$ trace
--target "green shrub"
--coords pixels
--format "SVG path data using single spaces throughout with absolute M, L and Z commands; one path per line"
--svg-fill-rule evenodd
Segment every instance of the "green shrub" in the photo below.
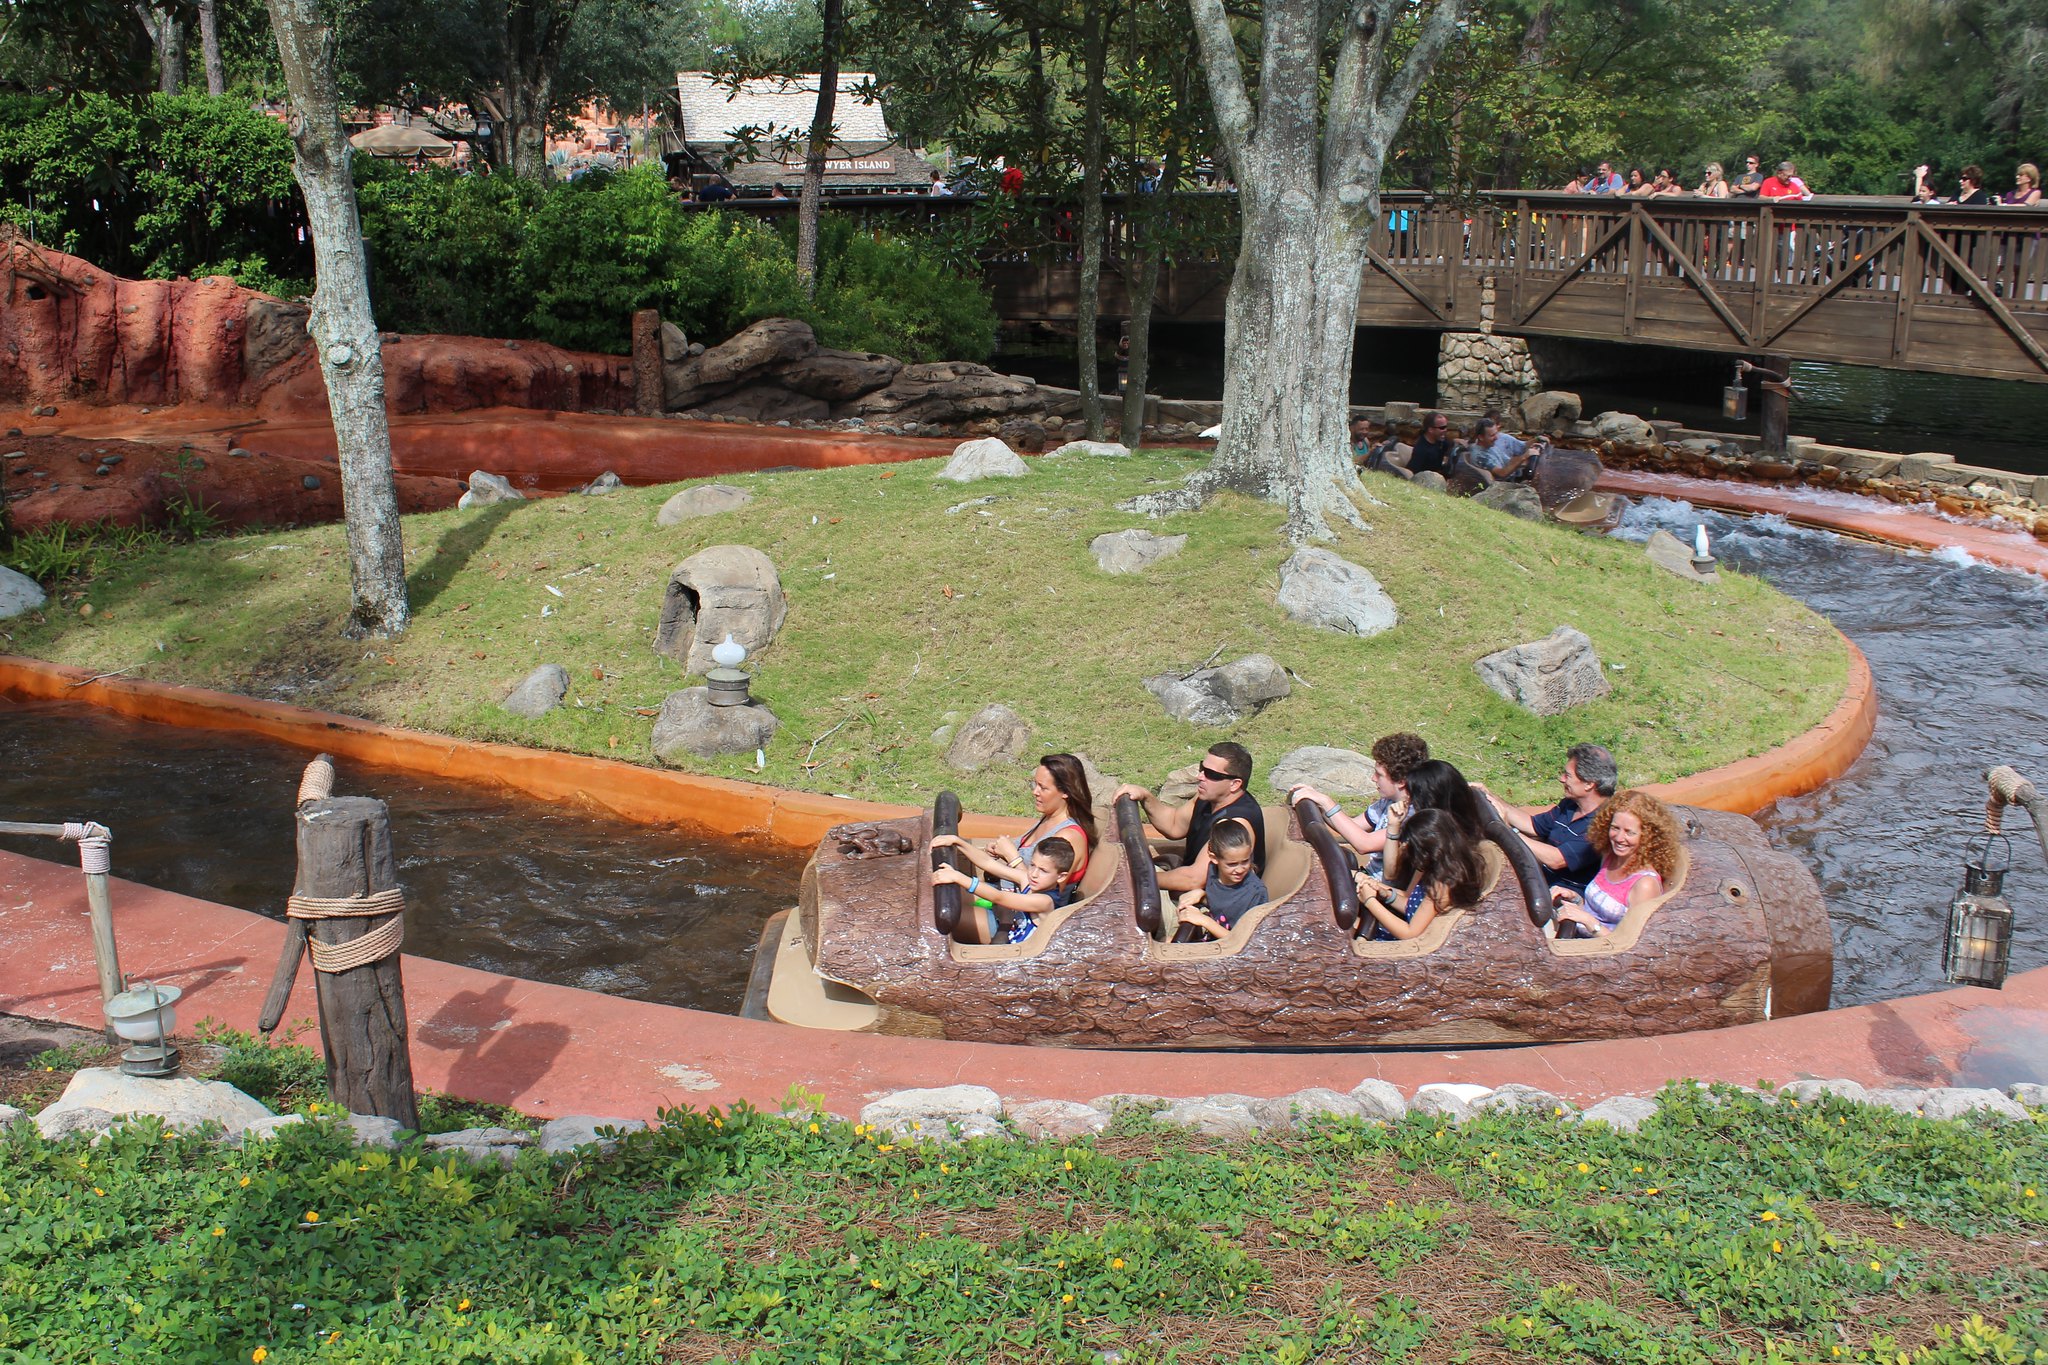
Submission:
M 804 312 L 824 346 L 886 353 L 911 363 L 949 359 L 981 360 L 993 352 L 997 322 L 994 306 L 983 286 L 943 264 L 936 250 L 912 239 L 858 231 L 852 221 L 826 213 L 821 223 L 817 298 Z
M 81 525 L 54 523 L 20 534 L 0 558 L 1 564 L 51 587 L 71 579 L 91 579 L 121 557 L 163 545 L 164 534 L 147 528 L 118 526 L 108 521 Z

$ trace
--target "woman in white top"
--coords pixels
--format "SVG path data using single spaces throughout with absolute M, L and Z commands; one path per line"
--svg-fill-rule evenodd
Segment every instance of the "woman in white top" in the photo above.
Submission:
M 1707 165 L 1704 179 L 1696 193 L 1702 197 L 1726 199 L 1730 196 L 1730 189 L 1722 166 L 1717 162 Z

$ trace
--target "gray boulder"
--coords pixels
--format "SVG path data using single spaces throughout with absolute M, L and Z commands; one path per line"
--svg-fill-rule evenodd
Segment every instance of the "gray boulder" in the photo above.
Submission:
M 1376 798 L 1378 793 L 1374 775 L 1374 760 L 1353 750 L 1316 745 L 1297 747 L 1282 757 L 1269 773 L 1267 783 L 1274 790 L 1283 794 L 1295 786 L 1310 785 L 1330 795 L 1340 794 Z
M 1010 1106 L 1007 1117 L 1020 1135 L 1033 1140 L 1071 1141 L 1103 1131 L 1109 1124 L 1109 1115 L 1089 1105 L 1071 1101 L 1045 1100 Z
M 361 1146 L 393 1150 L 399 1146 L 399 1134 L 404 1131 L 397 1119 L 384 1116 L 370 1115 L 360 1115 L 351 1113 L 346 1116 L 346 1122 L 357 1144 Z
M 1277 603 L 1290 619 L 1316 627 L 1370 638 L 1391 628 L 1399 621 L 1395 605 L 1371 573 L 1327 550 L 1305 548 L 1297 550 L 1283 565 Z
M 1406 1117 L 1408 1105 L 1400 1090 L 1390 1082 L 1377 1078 L 1366 1078 L 1350 1092 L 1351 1098 L 1359 1105 L 1361 1117 L 1371 1121 L 1398 1123 Z
M 1090 542 L 1089 548 L 1103 572 L 1114 575 L 1135 574 L 1155 563 L 1179 553 L 1189 539 L 1186 534 L 1163 536 L 1141 529 L 1132 529 L 1098 536 Z
M 1434 1083 L 1419 1087 L 1409 1101 L 1409 1112 L 1428 1116 L 1442 1116 L 1455 1123 L 1462 1123 L 1474 1116 L 1476 1103 L 1491 1093 L 1491 1088 L 1472 1084 Z
M 577 490 L 584 495 L 595 496 L 604 496 L 616 492 L 625 486 L 617 472 L 607 470 Z
M 1146 679 L 1143 683 L 1172 717 L 1189 724 L 1211 726 L 1229 725 L 1288 695 L 1292 686 L 1283 668 L 1268 655 L 1250 655 L 1220 667 L 1201 669 L 1186 677 L 1168 672 Z
M 989 1088 L 970 1084 L 896 1091 L 863 1107 L 860 1116 L 862 1123 L 899 1137 L 917 1137 L 944 1140 L 949 1136 L 949 1126 L 964 1136 L 992 1136 L 999 1132 L 1008 1135 L 1001 1123 L 1003 1107 L 1000 1097 Z
M 26 1117 L 25 1112 L 11 1105 L 0 1104 L 0 1129 L 5 1129 L 17 1121 Z
M 987 437 L 963 442 L 956 447 L 950 459 L 936 477 L 960 484 L 995 477 L 1021 477 L 1029 474 L 1029 467 L 1021 457 L 998 437 Z
M 1474 495 L 1473 502 L 1523 520 L 1540 522 L 1545 518 L 1540 498 L 1534 488 L 1526 483 L 1497 482 Z
M 1220 1095 L 1204 1098 L 1180 1100 L 1153 1114 L 1153 1123 L 1159 1126 L 1181 1128 L 1202 1136 L 1229 1138 L 1246 1138 L 1256 1134 L 1263 1124 L 1253 1110 L 1258 1101 L 1246 1096 Z
M 514 1164 L 520 1152 L 535 1141 L 530 1133 L 494 1126 L 468 1129 L 426 1136 L 422 1142 L 431 1150 L 442 1153 L 459 1153 L 478 1161 L 495 1160 L 508 1167 Z
M 154 1115 L 181 1131 L 194 1131 L 208 1123 L 217 1123 L 228 1137 L 236 1137 L 252 1122 L 271 1117 L 271 1110 L 230 1084 L 182 1077 L 162 1079 L 129 1076 L 116 1068 L 85 1068 L 75 1073 L 58 1100 L 37 1115 L 38 1128 L 48 1137 L 83 1129 L 100 1130 L 124 1117 Z
M 1657 1113 L 1659 1105 L 1655 1099 L 1635 1096 L 1615 1096 L 1604 1099 L 1582 1111 L 1578 1117 L 1581 1122 L 1606 1124 L 1618 1131 L 1632 1133 Z
M 984 707 L 956 730 L 947 747 L 946 763 L 957 772 L 971 773 L 995 763 L 1014 763 L 1028 751 L 1032 738 L 1031 728 L 1012 710 L 998 702 Z
M 753 656 L 771 644 L 787 615 L 787 603 L 774 562 L 762 552 L 744 544 L 707 547 L 676 567 L 665 594 L 654 645 L 655 652 L 678 661 L 691 673 L 704 673 L 714 666 L 712 650 L 729 634 Z
M 755 498 L 752 490 L 738 486 L 711 483 L 691 486 L 676 493 L 666 500 L 657 513 L 655 524 L 661 527 L 673 526 L 689 520 L 733 511 L 750 503 Z
M 1600 413 L 1592 422 L 1599 439 L 1639 445 L 1650 444 L 1654 439 L 1654 430 L 1647 421 L 1634 415 L 1616 411 Z
M 1036 454 L 1043 451 L 1047 437 L 1045 425 L 1034 418 L 1026 416 L 1013 416 L 1000 421 L 996 436 L 1017 451 Z
M 608 1152 L 617 1146 L 618 1138 L 599 1135 L 598 1129 L 616 1130 L 618 1134 L 646 1131 L 648 1125 L 643 1120 L 575 1115 L 553 1119 L 543 1124 L 537 1144 L 543 1152 L 552 1155 L 563 1155 L 585 1148 L 594 1148 L 600 1152 Z
M 1778 1093 L 1802 1104 L 1812 1104 L 1826 1096 L 1853 1102 L 1865 1102 L 1867 1098 L 1866 1088 L 1858 1082 L 1846 1079 L 1809 1079 L 1795 1081 L 1781 1088 Z
M 1887 1087 L 1867 1091 L 1865 1103 L 1908 1116 L 1920 1116 L 1928 1098 L 1928 1092 L 1922 1089 L 1910 1087 Z
M 667 363 L 680 363 L 690 356 L 690 345 L 686 333 L 672 321 L 663 320 L 658 330 L 663 360 Z
M 1549 636 L 1488 655 L 1476 662 L 1475 669 L 1489 688 L 1502 697 L 1540 715 L 1554 715 L 1608 695 L 1613 690 L 1587 636 L 1572 627 L 1561 626 Z
M 1416 487 L 1439 492 L 1446 492 L 1450 489 L 1447 480 L 1438 472 L 1431 470 L 1425 470 L 1415 474 L 1410 482 Z
M 1114 442 L 1079 440 L 1064 443 L 1048 453 L 1048 458 L 1074 455 L 1104 458 L 1127 458 L 1132 454 L 1128 446 Z
M 469 477 L 466 490 L 458 500 L 457 508 L 471 508 L 505 502 L 524 500 L 522 494 L 501 476 L 477 469 Z
M 1580 396 L 1567 391 L 1543 391 L 1525 398 L 1520 408 L 1525 429 L 1541 432 L 1558 432 L 1579 419 L 1582 409 Z
M 1921 1113 L 1928 1119 L 1956 1119 L 1979 1116 L 2022 1122 L 2029 1122 L 2029 1116 L 2024 1108 L 2012 1099 L 1996 1090 L 1982 1088 L 1946 1087 L 1929 1091 Z
M 822 400 L 794 392 L 776 383 L 763 381 L 746 384 L 731 392 L 707 400 L 697 405 L 692 411 L 699 414 L 728 417 L 737 420 L 764 425 L 785 422 L 824 421 L 829 415 L 829 405 Z
M 48 599 L 36 581 L 12 569 L 0 565 L 0 619 L 10 619 L 43 607 Z
M 2012 1099 L 2023 1106 L 2033 1109 L 2048 1108 L 2048 1085 L 2024 1082 L 2011 1085 L 2008 1093 Z
M 654 756 L 667 766 L 686 766 L 686 755 L 705 759 L 721 755 L 749 753 L 765 748 L 779 728 L 779 720 L 768 708 L 757 702 L 741 705 L 712 705 L 707 686 L 696 686 L 667 694 L 652 728 L 651 749 Z
M 775 371 L 775 380 L 787 389 L 832 404 L 842 403 L 887 386 L 903 368 L 902 361 L 885 355 L 820 348 L 808 355 L 783 365 Z
M 500 704 L 500 709 L 519 717 L 536 718 L 560 706 L 570 685 L 570 676 L 565 666 L 550 663 L 536 667 Z
M 1251 1108 L 1253 1116 L 1263 1127 L 1279 1129 L 1292 1128 L 1311 1121 L 1330 1119 L 1355 1119 L 1363 1116 L 1360 1101 L 1350 1095 L 1325 1088 L 1312 1087 L 1286 1095 L 1257 1102 Z
M 1498 1088 L 1474 1102 L 1474 1111 L 1482 1113 L 1504 1112 L 1525 1113 L 1549 1117 L 1558 1117 L 1575 1112 L 1576 1106 L 1551 1092 L 1518 1083 L 1509 1083 Z
M 728 393 L 763 373 L 806 357 L 818 348 L 810 325 L 794 319 L 772 318 L 753 323 L 725 341 L 697 355 L 664 365 L 664 395 L 666 408 L 671 411 L 696 407 L 709 399 Z
M 1719 575 L 1712 571 L 1702 574 L 1692 567 L 1693 548 L 1668 531 L 1659 529 L 1653 531 L 1645 543 L 1645 552 L 1650 561 L 1658 567 L 1689 582 L 1708 583 L 1717 581 Z
M 289 1113 L 256 1120 L 245 1127 L 240 1135 L 242 1143 L 274 1140 L 282 1129 L 304 1125 L 308 1120 L 308 1115 L 301 1113 Z

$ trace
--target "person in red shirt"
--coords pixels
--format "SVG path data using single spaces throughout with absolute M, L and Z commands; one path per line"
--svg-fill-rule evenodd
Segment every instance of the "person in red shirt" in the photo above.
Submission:
M 1765 179 L 1758 192 L 1760 198 L 1767 199 L 1807 201 L 1814 196 L 1797 174 L 1793 162 L 1781 160 L 1775 174 Z
M 1021 167 L 1010 166 L 1003 171 L 999 183 L 1000 192 L 1014 197 L 1021 195 L 1024 182 L 1024 173 Z

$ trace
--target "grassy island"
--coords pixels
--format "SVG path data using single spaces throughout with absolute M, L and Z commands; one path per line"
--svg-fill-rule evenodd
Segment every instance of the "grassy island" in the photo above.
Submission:
M 1615 749 L 1626 781 L 1663 780 L 1760 752 L 1819 722 L 1841 696 L 1847 650 L 1823 619 L 1762 583 L 1729 574 L 1714 588 L 1684 582 L 1651 566 L 1640 548 L 1532 523 L 1372 475 L 1371 531 L 1346 531 L 1332 549 L 1374 572 L 1401 610 L 1399 626 L 1368 641 L 1292 623 L 1273 602 L 1286 546 L 1277 507 L 1225 495 L 1200 511 L 1149 523 L 1115 504 L 1174 482 L 1204 457 L 1188 451 L 1146 451 L 1130 459 L 1072 456 L 1032 461 L 1029 477 L 961 485 L 936 481 L 937 461 L 727 477 L 757 495 L 741 510 L 661 529 L 654 516 L 673 486 L 409 517 L 405 532 L 416 624 L 400 641 L 363 643 L 339 638 L 348 575 L 340 525 L 144 549 L 63 590 L 44 616 L 10 623 L 4 648 L 98 670 L 245 692 L 452 735 L 648 761 L 652 715 L 666 693 L 695 681 L 650 649 L 664 589 L 673 566 L 709 544 L 749 543 L 776 561 L 790 608 L 781 636 L 755 660 L 755 692 L 784 722 L 758 775 L 749 756 L 703 763 L 702 771 L 804 789 L 918 803 L 951 785 L 973 809 L 1022 809 L 1022 769 L 953 774 L 933 732 L 1000 700 L 1031 724 L 1038 749 L 1084 751 L 1106 772 L 1151 783 L 1227 734 L 1252 748 L 1261 773 L 1294 746 L 1318 743 L 1363 750 L 1383 731 L 1413 728 L 1469 773 L 1522 800 L 1550 799 L 1565 747 L 1589 739 Z M 1613 695 L 1560 718 L 1537 718 L 1491 694 L 1471 666 L 1478 657 L 1565 625 L 1584 630 L 1611 671 Z M 1190 727 L 1167 716 L 1142 686 L 1144 676 L 1265 652 L 1294 672 L 1293 694 L 1227 731 Z M 1134 576 L 1106 576 L 1087 549 L 1094 536 L 1139 525 L 1190 536 L 1184 551 Z M 532 667 L 562 663 L 574 678 L 567 705 L 536 721 L 506 715 L 495 704 Z

